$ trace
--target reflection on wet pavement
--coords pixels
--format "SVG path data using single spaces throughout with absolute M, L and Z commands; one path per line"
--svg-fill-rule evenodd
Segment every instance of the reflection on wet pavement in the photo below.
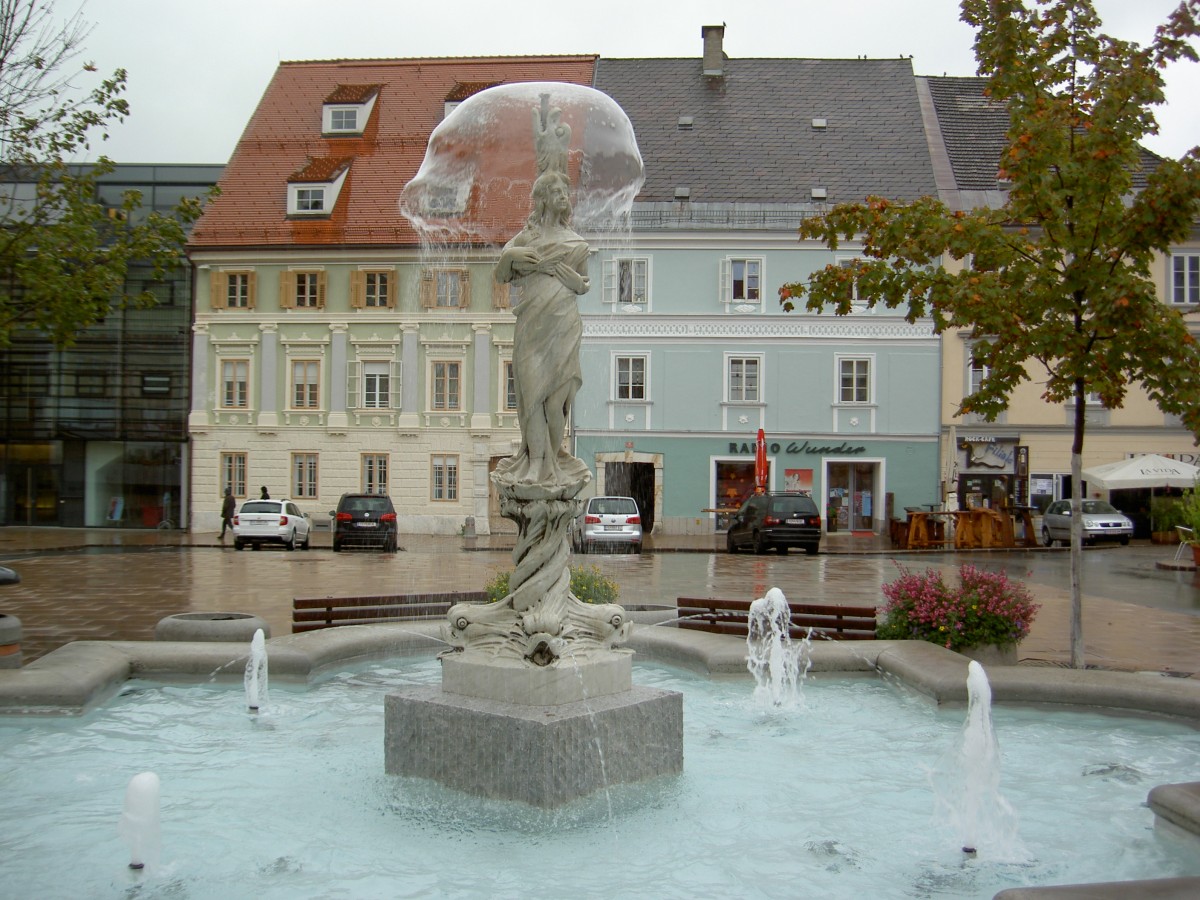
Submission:
M 326 547 L 307 552 L 275 550 L 237 552 L 210 536 L 167 539 L 135 533 L 128 542 L 114 541 L 110 533 L 83 540 L 91 531 L 0 529 L 0 563 L 19 571 L 22 583 L 0 589 L 0 610 L 22 619 L 25 663 L 73 640 L 151 640 L 155 624 L 163 617 L 181 612 L 232 611 L 257 614 L 270 623 L 274 637 L 290 634 L 292 598 L 407 593 L 435 590 L 480 590 L 492 576 L 513 566 L 506 549 L 466 549 L 458 537 L 402 536 L 405 553 L 333 553 Z M 664 551 L 674 549 L 704 550 L 702 546 L 663 547 L 661 553 L 575 556 L 573 564 L 594 565 L 620 585 L 622 603 L 673 606 L 676 596 L 757 598 L 777 586 L 792 600 L 850 605 L 879 605 L 882 585 L 898 576 L 900 564 L 910 569 L 937 568 L 951 580 L 959 564 L 969 562 L 988 569 L 1003 569 L 1029 585 L 1042 609 L 1019 653 L 1024 664 L 1064 665 L 1069 659 L 1069 566 L 1066 552 L 893 554 L 878 546 L 860 555 L 832 551 L 815 557 Z M 1200 578 L 1194 572 L 1161 572 L 1153 563 L 1172 552 L 1161 547 L 1135 546 L 1088 552 L 1084 559 L 1084 634 L 1089 666 L 1179 674 L 1200 672 Z

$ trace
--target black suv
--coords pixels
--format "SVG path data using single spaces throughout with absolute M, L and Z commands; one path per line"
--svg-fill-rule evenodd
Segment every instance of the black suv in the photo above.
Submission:
M 790 547 L 803 547 L 810 556 L 818 552 L 822 529 L 819 511 L 814 501 L 806 494 L 792 493 L 767 493 L 751 495 L 732 518 L 727 535 L 727 551 L 736 554 L 742 547 L 751 546 L 758 553 L 764 553 L 769 548 L 773 548 L 780 554 L 786 554 Z
M 392 553 L 397 552 L 397 517 L 389 496 L 377 494 L 348 493 L 341 496 L 336 510 L 330 511 L 332 530 L 332 548 L 335 553 L 347 547 L 377 548 Z

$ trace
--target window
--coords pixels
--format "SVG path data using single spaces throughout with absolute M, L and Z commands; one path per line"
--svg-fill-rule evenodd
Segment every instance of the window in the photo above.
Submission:
M 861 301 L 858 291 L 857 279 L 852 278 L 847 283 L 845 287 L 847 298 L 853 306 L 865 306 L 865 301 Z M 851 270 L 855 268 L 858 258 L 841 258 L 837 260 L 837 264 L 841 269 Z
M 291 453 L 292 484 L 292 495 L 296 498 L 317 498 L 318 453 Z
M 295 306 L 299 308 L 303 307 L 316 308 L 318 304 L 318 273 L 296 273 Z
M 646 358 L 641 356 L 624 356 L 616 358 L 616 400 L 646 400 Z
M 458 499 L 458 456 L 439 455 L 432 457 L 431 499 L 435 501 L 453 501 Z
M 248 405 L 249 390 L 248 385 L 248 378 L 249 360 L 223 360 L 221 364 L 221 407 L 228 409 L 246 409 Z
M 516 385 L 513 362 L 507 359 L 503 364 L 504 400 L 503 407 L 505 411 L 515 411 L 517 407 Z
M 361 403 L 363 409 L 386 409 L 390 407 L 390 377 L 391 365 L 388 361 L 363 362 L 362 398 Z
M 648 276 L 649 260 L 644 258 L 618 258 L 606 262 L 604 274 L 604 300 L 609 303 L 623 306 L 647 304 L 649 298 L 648 289 L 649 280 Z
M 760 298 L 760 263 L 756 260 L 732 260 L 732 300 L 737 301 L 757 302 Z
M 760 398 L 760 366 L 761 360 L 757 357 L 729 357 L 728 362 L 728 389 L 727 394 L 729 402 L 758 402 Z
M 460 406 L 460 382 L 461 364 L 456 361 L 435 361 L 431 363 L 432 385 L 431 408 L 435 410 L 458 410 Z
M 243 453 L 224 453 L 220 453 L 220 492 L 223 497 L 226 489 L 230 489 L 235 497 L 246 497 L 246 489 L 247 455 Z
M 388 491 L 388 455 L 364 453 L 361 457 L 361 489 L 363 493 L 387 495 Z
M 141 392 L 143 396 L 155 396 L 159 397 L 168 396 L 171 391 L 171 379 L 169 373 L 143 373 L 141 380 Z
M 330 108 L 330 131 L 358 131 L 358 107 L 350 107 L 348 108 Z
M 226 271 L 215 273 L 210 280 L 210 303 L 213 309 L 253 309 L 255 305 L 256 283 L 256 273 L 252 271 Z
M 296 271 L 290 270 L 280 274 L 280 307 L 284 309 L 294 308 L 307 309 L 321 309 L 325 307 L 326 287 L 326 273 L 322 270 Z
M 361 269 L 351 272 L 351 307 L 368 309 L 394 308 L 396 301 L 396 281 L 393 269 Z
M 1200 253 L 1185 253 L 1172 256 L 1172 274 L 1171 297 L 1172 303 L 1182 305 L 1191 305 L 1200 304 Z
M 105 372 L 76 372 L 75 377 L 75 396 L 82 398 L 102 398 L 107 395 L 106 380 Z
M 978 359 L 975 355 L 972 355 L 970 361 L 968 394 L 972 394 L 977 393 L 989 372 L 989 367 Z
M 325 212 L 325 187 L 296 188 L 296 208 L 297 212 L 307 212 L 314 213 Z
M 320 408 L 320 362 L 315 360 L 292 360 L 292 407 L 296 409 L 315 409 Z
M 869 359 L 853 358 L 839 359 L 839 376 L 838 399 L 840 403 L 866 404 L 870 402 L 870 363 Z
M 427 308 L 464 308 L 469 305 L 470 294 L 469 283 L 469 273 L 463 269 L 427 269 L 422 272 L 420 292 L 422 307 Z

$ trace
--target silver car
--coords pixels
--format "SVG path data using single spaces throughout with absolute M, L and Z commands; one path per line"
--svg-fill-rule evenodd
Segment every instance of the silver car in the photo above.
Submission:
M 264 544 L 280 544 L 290 551 L 296 549 L 297 545 L 304 550 L 309 549 L 311 526 L 309 515 L 302 513 L 291 500 L 260 499 L 244 501 L 233 518 L 234 548 L 241 551 L 248 544 L 257 550 Z
M 1133 535 L 1134 525 L 1130 519 L 1106 501 L 1084 499 L 1082 503 L 1082 539 L 1085 543 L 1092 544 L 1098 541 L 1117 541 L 1126 546 Z M 1049 548 L 1059 541 L 1069 544 L 1071 524 L 1071 500 L 1059 500 L 1051 504 L 1043 514 L 1042 529 L 1042 542 Z
M 640 553 L 642 546 L 642 528 L 639 510 L 635 500 L 629 497 L 605 496 L 590 498 L 585 505 L 583 514 L 574 523 L 572 537 L 573 547 L 580 553 L 592 552 L 599 547 L 618 546 L 631 548 L 633 552 Z

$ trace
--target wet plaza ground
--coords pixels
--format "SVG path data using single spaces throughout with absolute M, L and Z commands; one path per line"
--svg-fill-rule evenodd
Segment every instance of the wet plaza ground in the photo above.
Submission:
M 373 552 L 331 553 L 328 532 L 315 532 L 312 551 L 234 551 L 231 539 L 166 531 L 0 527 L 0 564 L 19 572 L 21 583 L 0 588 L 0 610 L 22 620 L 25 663 L 74 640 L 151 640 L 157 621 L 175 613 L 221 611 L 257 614 L 269 623 L 274 637 L 290 634 L 292 598 L 389 594 L 452 590 L 480 590 L 493 575 L 511 569 L 512 536 L 470 539 L 453 536 L 400 535 L 403 551 L 393 555 Z M 1063 549 L 978 552 L 895 552 L 877 538 L 830 535 L 818 556 L 725 554 L 721 535 L 649 538 L 643 555 L 597 554 L 574 558 L 573 564 L 595 565 L 620 586 L 620 603 L 672 606 L 677 596 L 755 598 L 778 586 L 792 600 L 849 605 L 879 605 L 882 585 L 898 576 L 900 566 L 917 571 L 935 567 L 950 576 L 966 562 L 1025 582 L 1042 608 L 1019 654 L 1024 665 L 1065 665 L 1069 659 L 1069 553 Z M 1083 561 L 1083 617 L 1087 664 L 1094 667 L 1200 677 L 1200 576 L 1192 569 L 1162 569 L 1158 564 L 1172 559 L 1176 548 L 1136 542 L 1129 546 L 1087 548 Z

